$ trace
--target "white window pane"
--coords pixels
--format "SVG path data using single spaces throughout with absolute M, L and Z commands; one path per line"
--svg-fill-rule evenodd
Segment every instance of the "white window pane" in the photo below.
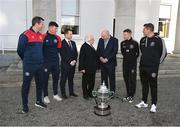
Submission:
M 62 16 L 61 19 L 61 25 L 79 25 L 79 17 L 71 16 Z
M 61 12 L 62 10 L 62 15 L 79 15 L 79 0 L 62 0 L 62 3 L 61 10 L 62 8 Z
M 160 9 L 159 16 L 161 18 L 166 18 L 170 19 L 171 17 L 171 6 L 169 5 L 160 5 Z
M 75 34 L 79 34 L 79 17 L 73 16 L 62 16 L 61 23 L 61 33 L 63 34 L 64 29 L 68 28 L 72 29 L 74 35 Z
M 24 0 L 4 0 L 2 1 L 0 0 L 1 1 L 0 4 L 0 34 L 7 35 L 17 35 L 24 31 L 26 28 L 26 1 Z

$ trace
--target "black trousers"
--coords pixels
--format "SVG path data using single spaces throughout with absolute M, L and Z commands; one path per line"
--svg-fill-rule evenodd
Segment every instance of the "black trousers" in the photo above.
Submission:
M 127 93 L 127 97 L 134 97 L 136 89 L 136 75 L 137 75 L 136 71 L 137 69 L 136 68 L 136 64 L 132 66 L 131 66 L 124 64 L 123 67 L 123 76 L 126 86 Z
M 41 64 L 23 64 L 23 81 L 21 93 L 22 95 L 22 100 L 23 106 L 27 106 L 28 104 L 28 98 L 31 82 L 33 77 L 35 77 L 36 89 L 36 101 L 42 102 L 40 101 L 42 101 L 42 97 L 43 81 L 43 65 Z
M 108 87 L 110 83 L 110 90 L 115 92 L 116 87 L 115 86 L 115 66 L 109 66 L 109 67 L 102 65 L 101 68 L 101 79 L 102 83 L 104 80 L 107 87 Z
M 82 84 L 83 96 L 85 97 L 93 95 L 92 94 L 93 88 L 94 90 L 95 78 L 95 73 L 84 73 L 82 76 Z
M 65 86 L 67 80 L 68 80 L 69 92 L 69 94 L 73 94 L 74 92 L 74 87 L 73 89 L 74 85 L 74 81 L 72 80 L 74 80 L 75 68 L 76 67 L 63 67 L 63 66 L 62 64 L 61 73 L 61 79 L 60 83 L 61 93 L 62 95 L 66 95 Z
M 147 100 L 149 91 L 149 87 L 151 91 L 152 104 L 155 104 L 156 106 L 157 102 L 157 81 L 158 73 L 158 69 L 150 68 L 148 68 L 140 67 L 140 77 L 142 85 L 142 99 L 146 104 Z
M 57 63 L 45 63 L 44 66 L 44 90 L 43 88 L 44 93 L 44 97 L 47 96 L 48 96 L 48 84 L 50 72 L 52 74 L 53 86 L 53 91 L 54 95 L 57 95 L 58 93 L 58 87 L 59 75 L 60 69 L 58 61 Z

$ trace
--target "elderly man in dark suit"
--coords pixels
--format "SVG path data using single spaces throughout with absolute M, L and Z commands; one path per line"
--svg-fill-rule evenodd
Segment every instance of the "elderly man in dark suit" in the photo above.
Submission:
M 76 64 L 78 55 L 76 45 L 74 41 L 72 41 L 72 30 L 70 29 L 66 29 L 64 32 L 65 38 L 62 42 L 62 46 L 60 50 L 61 58 L 61 79 L 60 83 L 62 98 L 67 99 L 65 88 L 66 81 L 68 78 L 69 92 L 70 96 L 72 96 L 77 97 L 77 96 L 74 92 L 74 88 L 73 90 L 74 85 L 73 78 L 74 80 L 75 68 Z
M 91 34 L 87 34 L 85 38 L 85 42 L 81 47 L 80 51 L 79 64 L 79 71 L 83 74 L 82 77 L 82 85 L 83 95 L 84 99 L 88 99 L 92 97 L 92 92 L 94 88 L 95 80 L 95 75 L 97 67 L 98 60 L 97 53 L 93 46 L 93 44 L 95 40 L 94 41 L 94 36 Z
M 108 87 L 108 78 L 110 82 L 110 90 L 115 92 L 115 67 L 117 66 L 117 62 L 116 55 L 118 51 L 118 39 L 115 38 L 111 36 L 108 30 L 103 30 L 101 34 L 101 38 L 99 40 L 97 50 L 99 56 L 101 72 L 101 78 L 102 82 L 105 81 L 105 83 Z

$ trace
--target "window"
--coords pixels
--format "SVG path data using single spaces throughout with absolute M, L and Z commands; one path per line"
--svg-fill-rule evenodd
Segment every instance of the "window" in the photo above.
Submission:
M 79 8 L 79 4 L 80 4 L 79 0 L 62 0 L 61 7 L 61 34 L 65 33 L 63 32 L 66 27 L 71 28 L 73 32 L 73 34 L 78 35 L 79 35 L 79 28 L 80 30 L 79 25 L 80 19 L 79 12 L 80 12 Z
M 158 31 L 161 37 L 164 38 L 168 38 L 169 36 L 169 30 L 171 18 L 171 5 L 160 5 L 159 21 Z

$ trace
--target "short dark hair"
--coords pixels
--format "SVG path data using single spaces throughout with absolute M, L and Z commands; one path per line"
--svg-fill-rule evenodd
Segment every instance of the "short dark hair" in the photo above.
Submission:
M 36 17 L 33 17 L 32 21 L 32 25 L 33 27 L 36 23 L 40 24 L 38 23 L 42 23 L 40 22 L 45 20 L 41 17 L 37 16 L 35 16 Z
M 73 32 L 71 28 L 65 28 L 64 30 L 64 34 L 68 34 L 69 31 Z
M 50 21 L 48 26 L 50 27 L 51 26 L 59 27 L 57 23 L 53 21 Z
M 144 27 L 151 30 L 153 33 L 154 29 L 154 25 L 151 23 L 148 23 L 144 24 Z
M 129 29 L 126 29 L 122 32 L 126 32 L 131 34 L 133 32 Z

